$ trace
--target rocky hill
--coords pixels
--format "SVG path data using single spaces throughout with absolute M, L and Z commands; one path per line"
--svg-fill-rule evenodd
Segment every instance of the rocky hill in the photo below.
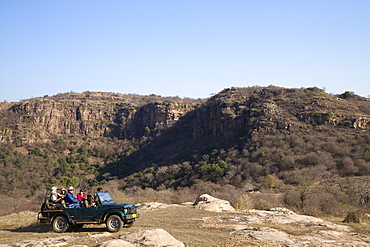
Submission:
M 0 103 L 0 155 L 2 172 L 0 176 L 0 192 L 11 199 L 15 192 L 24 194 L 28 198 L 35 197 L 49 185 L 86 187 L 102 185 L 114 180 L 120 189 L 151 188 L 158 190 L 189 188 L 204 193 L 213 186 L 228 186 L 246 191 L 267 189 L 284 194 L 278 201 L 301 212 L 317 213 L 309 204 L 321 205 L 318 211 L 330 214 L 338 210 L 338 205 L 348 205 L 367 208 L 369 204 L 368 188 L 370 171 L 370 100 L 347 92 L 340 95 L 331 95 L 317 88 L 290 89 L 270 86 L 266 87 L 229 88 L 208 99 L 183 99 L 176 97 L 149 96 L 86 92 L 81 94 L 69 93 L 30 99 L 15 103 Z M 226 198 L 235 203 L 240 198 Z M 14 202 L 14 209 L 20 203 Z

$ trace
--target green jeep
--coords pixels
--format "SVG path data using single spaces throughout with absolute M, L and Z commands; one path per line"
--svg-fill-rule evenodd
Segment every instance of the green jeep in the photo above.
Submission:
M 108 231 L 113 232 L 118 232 L 124 227 L 131 227 L 136 218 L 138 218 L 137 207 L 130 204 L 119 204 L 114 202 L 114 201 L 108 192 L 96 192 L 95 197 L 95 206 L 91 207 L 84 207 L 83 201 L 80 208 L 69 208 L 67 204 L 62 201 L 61 203 L 54 203 L 49 201 L 50 189 L 47 190 L 45 202 L 41 205 L 41 210 L 38 214 L 38 222 L 43 223 L 52 223 L 53 230 L 60 233 L 65 232 L 69 227 L 76 228 L 82 228 L 84 224 L 98 224 L 105 223 Z

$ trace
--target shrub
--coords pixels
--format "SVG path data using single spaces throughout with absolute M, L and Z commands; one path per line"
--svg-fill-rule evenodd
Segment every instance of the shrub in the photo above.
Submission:
M 244 195 L 238 199 L 235 203 L 233 203 L 235 209 L 251 209 L 253 208 L 253 204 L 252 204 L 248 195 Z
M 360 223 L 364 221 L 365 217 L 364 213 L 360 211 L 350 211 L 352 212 L 348 212 L 348 213 L 344 220 L 343 221 L 343 222 L 348 223 Z
M 65 142 L 65 140 L 61 138 L 59 138 L 53 141 L 53 142 L 57 144 L 64 144 Z
M 63 186 L 67 187 L 71 186 L 76 187 L 79 185 L 79 181 L 77 179 L 68 177 L 63 177 L 60 181 L 60 182 Z
M 263 184 L 266 188 L 270 188 L 271 189 L 275 187 L 276 187 L 276 177 L 270 174 L 269 174 L 267 175 L 266 175 L 264 179 Z

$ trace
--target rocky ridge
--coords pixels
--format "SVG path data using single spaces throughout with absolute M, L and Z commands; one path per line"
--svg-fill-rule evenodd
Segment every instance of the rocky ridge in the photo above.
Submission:
M 28 99 L 18 103 L 0 103 L 0 115 L 2 115 L 0 137 L 0 142 L 14 142 L 17 136 L 22 136 L 24 143 L 46 142 L 61 138 L 76 136 L 95 138 L 106 137 L 132 138 L 147 135 L 149 130 L 157 133 L 164 128 L 168 128 L 181 117 L 189 111 L 193 110 L 196 105 L 201 103 L 203 100 L 187 99 L 183 99 L 175 97 L 162 97 L 154 95 L 150 96 L 129 95 L 108 93 L 92 93 L 88 92 L 83 94 L 70 93 L 49 97 Z
M 327 94 L 322 90 L 317 88 L 297 89 L 288 89 L 271 86 L 266 88 L 262 87 L 242 88 L 229 88 L 206 100 L 198 99 L 183 99 L 176 97 L 163 97 L 155 95 L 147 96 L 97 92 L 71 93 L 61 94 L 51 97 L 35 98 L 15 103 L 0 103 L 0 113 L 2 117 L 0 123 L 0 143 L 15 142 L 17 136 L 21 136 L 26 143 L 45 142 L 69 136 L 76 136 L 96 138 L 103 137 L 115 137 L 123 139 L 139 138 L 148 135 L 154 136 L 172 126 L 188 113 L 193 112 L 192 119 L 192 137 L 196 139 L 205 135 L 212 135 L 224 137 L 232 137 L 237 133 L 249 127 L 251 132 L 259 128 L 282 129 L 301 128 L 303 123 L 319 125 L 327 124 L 344 126 L 348 125 L 354 128 L 364 129 L 370 121 L 370 112 L 367 108 L 367 99 L 352 95 L 344 94 L 339 97 Z M 348 97 L 354 97 L 354 101 L 347 101 Z

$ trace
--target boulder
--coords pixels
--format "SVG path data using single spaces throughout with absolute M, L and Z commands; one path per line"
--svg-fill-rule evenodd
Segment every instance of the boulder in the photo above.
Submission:
M 202 194 L 204 195 L 199 196 L 194 203 L 196 209 L 201 209 L 209 211 L 214 211 L 218 212 L 225 211 L 235 211 L 235 210 L 231 205 L 229 201 L 224 200 L 213 197 L 207 194 Z
M 142 246 L 159 247 L 165 246 L 178 247 L 185 247 L 185 244 L 177 240 L 170 234 L 166 231 L 162 229 L 155 229 L 153 230 L 140 230 L 120 235 L 119 238 L 134 244 Z

